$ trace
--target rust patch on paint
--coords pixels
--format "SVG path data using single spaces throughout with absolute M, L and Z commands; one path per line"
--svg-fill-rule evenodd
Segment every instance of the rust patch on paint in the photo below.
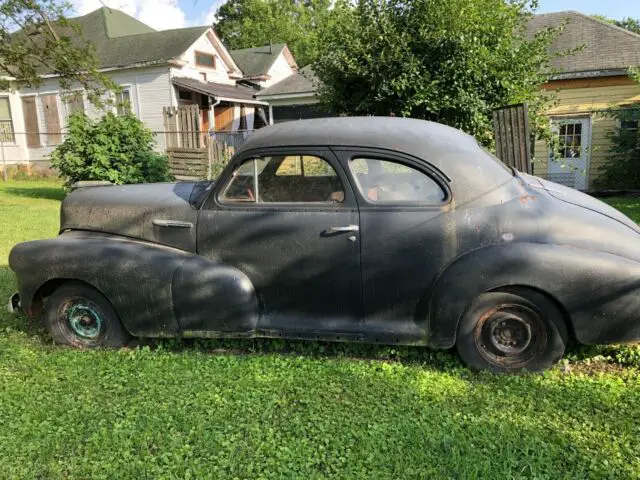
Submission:
M 537 201 L 538 197 L 535 195 L 526 194 L 521 196 L 518 199 L 521 204 L 524 205 L 528 204 L 531 201 Z

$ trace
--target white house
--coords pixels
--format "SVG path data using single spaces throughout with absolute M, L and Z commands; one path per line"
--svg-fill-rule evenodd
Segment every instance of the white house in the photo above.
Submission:
M 116 100 L 120 104 L 128 104 L 135 115 L 156 133 L 158 150 L 164 149 L 164 129 L 163 107 L 197 104 L 201 107 L 200 129 L 222 131 L 252 130 L 267 123 L 268 102 L 254 98 L 256 93 L 296 73 L 297 65 L 286 45 L 272 45 L 259 48 L 227 51 L 212 28 L 206 26 L 162 31 L 157 31 L 120 11 L 108 8 L 103 8 L 72 20 L 82 28 L 83 35 L 94 43 L 100 66 L 122 89 Z M 45 74 L 43 83 L 39 88 L 0 93 L 0 128 L 1 152 L 7 164 L 46 162 L 47 156 L 63 139 L 67 118 L 73 112 L 83 110 L 90 116 L 101 115 L 88 102 L 86 96 L 73 91 L 61 91 L 57 77 Z M 112 107 L 116 113 L 122 113 L 123 108 Z

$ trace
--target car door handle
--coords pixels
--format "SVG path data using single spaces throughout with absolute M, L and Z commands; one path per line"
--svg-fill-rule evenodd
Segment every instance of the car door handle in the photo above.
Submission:
M 358 232 L 359 230 L 359 226 L 357 225 L 349 225 L 347 226 L 332 227 L 328 230 L 333 233 L 346 232 Z
M 191 222 L 187 222 L 174 220 L 158 219 L 153 219 L 153 225 L 162 227 L 185 228 L 192 228 L 193 224 Z

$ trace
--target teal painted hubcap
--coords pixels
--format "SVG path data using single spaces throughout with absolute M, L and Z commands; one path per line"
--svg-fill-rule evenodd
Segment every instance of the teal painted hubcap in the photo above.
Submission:
M 94 339 L 98 337 L 102 329 L 103 319 L 96 309 L 86 303 L 78 302 L 69 306 L 66 312 L 66 317 L 70 326 L 75 333 L 80 336 L 87 339 Z

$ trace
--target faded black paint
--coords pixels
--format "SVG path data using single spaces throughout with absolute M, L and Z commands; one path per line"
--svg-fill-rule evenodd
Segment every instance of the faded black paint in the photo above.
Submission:
M 455 341 L 458 321 L 471 301 L 482 292 L 521 285 L 545 292 L 565 313 L 569 328 L 583 344 L 640 340 L 640 239 L 638 226 L 618 211 L 582 193 L 504 168 L 465 134 L 441 125 L 408 119 L 342 118 L 293 122 L 263 129 L 250 137 L 215 184 L 189 183 L 83 188 L 69 195 L 62 205 L 61 235 L 56 239 L 22 243 L 12 250 L 9 263 L 17 275 L 24 309 L 29 313 L 39 287 L 54 279 L 79 279 L 96 287 L 112 302 L 128 331 L 137 336 L 274 336 L 427 345 L 449 348 Z M 318 155 L 332 164 L 346 188 L 343 204 L 256 204 L 226 205 L 217 198 L 239 164 L 252 156 L 288 153 Z M 359 192 L 348 168 L 349 159 L 358 156 L 387 158 L 413 166 L 435 179 L 447 193 L 446 200 L 438 205 L 371 205 Z M 359 225 L 355 243 L 347 234 L 329 234 L 331 226 Z M 163 225 L 159 220 L 178 222 L 179 227 Z

